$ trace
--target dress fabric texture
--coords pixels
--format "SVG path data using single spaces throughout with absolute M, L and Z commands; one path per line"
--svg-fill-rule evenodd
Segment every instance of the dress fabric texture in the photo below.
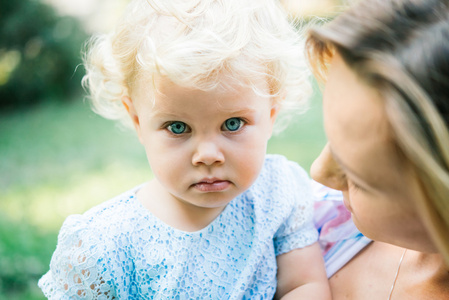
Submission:
M 314 209 L 314 222 L 319 234 L 319 244 L 321 248 L 328 278 L 332 276 L 364 248 L 373 241 L 366 237 L 357 229 L 352 220 L 351 214 L 344 205 L 342 192 L 331 189 L 312 180 L 311 184 L 313 193 L 315 200 Z
M 137 187 L 89 210 L 82 215 L 73 215 L 68 217 L 60 230 L 57 247 L 52 257 L 50 269 L 39 281 L 39 285 L 48 299 L 272 299 L 276 289 L 276 256 L 315 243 L 318 235 L 313 222 L 313 201 L 310 182 L 306 172 L 296 164 L 279 155 L 267 155 L 261 172 L 254 184 L 246 191 L 231 201 L 219 216 L 203 229 L 195 232 L 186 232 L 168 226 L 145 209 L 136 197 Z

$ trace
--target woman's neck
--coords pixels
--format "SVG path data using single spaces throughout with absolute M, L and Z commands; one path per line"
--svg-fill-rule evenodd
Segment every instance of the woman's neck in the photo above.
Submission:
M 445 300 L 449 299 L 449 278 L 448 269 L 444 263 L 441 255 L 424 253 L 411 250 L 407 250 L 404 255 L 404 248 L 381 242 L 373 242 L 350 261 L 330 279 L 331 286 L 334 300 L 357 300 L 361 299 L 368 300 L 388 299 L 392 287 L 391 299 L 420 299 Z M 404 256 L 401 263 L 401 257 Z
M 421 299 L 417 295 L 421 294 L 424 300 L 429 295 L 433 295 L 434 299 L 449 299 L 449 270 L 441 254 L 428 253 L 424 253 L 411 250 L 408 250 L 403 261 L 396 285 L 396 289 L 397 293 L 404 293 L 406 296 L 408 290 L 413 299 Z

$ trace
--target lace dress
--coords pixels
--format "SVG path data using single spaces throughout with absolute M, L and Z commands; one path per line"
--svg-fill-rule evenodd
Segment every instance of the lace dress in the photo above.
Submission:
M 306 172 L 297 165 L 278 155 L 267 155 L 262 171 L 255 183 L 245 192 L 231 201 L 224 210 L 211 224 L 197 232 L 186 232 L 172 228 L 158 219 L 142 206 L 135 196 L 136 188 L 93 208 L 82 215 L 74 215 L 67 218 L 59 233 L 58 244 L 51 261 L 50 270 L 39 280 L 39 285 L 48 299 L 272 299 L 276 289 L 276 256 L 283 253 L 312 244 L 317 238 L 317 232 L 313 224 L 313 201 Z

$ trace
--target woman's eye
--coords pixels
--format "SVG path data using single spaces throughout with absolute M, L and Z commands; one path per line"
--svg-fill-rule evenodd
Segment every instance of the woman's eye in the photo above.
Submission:
M 186 129 L 187 131 L 187 126 L 185 123 L 177 121 L 173 122 L 167 126 L 167 129 L 174 134 L 180 134 L 185 133 Z
M 354 192 L 361 191 L 368 191 L 362 186 L 361 186 L 353 181 L 354 180 L 347 180 L 348 184 L 348 187 L 352 189 Z
M 357 191 L 361 189 L 359 185 L 358 185 L 352 181 L 348 181 L 348 186 L 349 186 L 355 191 Z
M 239 118 L 230 118 L 225 121 L 223 125 L 225 125 L 224 126 L 223 130 L 230 131 L 236 131 L 240 129 L 243 126 L 244 122 Z

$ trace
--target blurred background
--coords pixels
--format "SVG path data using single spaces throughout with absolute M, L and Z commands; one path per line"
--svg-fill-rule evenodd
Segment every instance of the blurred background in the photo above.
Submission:
M 0 0 L 0 299 L 45 299 L 37 286 L 37 280 L 47 271 L 52 254 L 56 246 L 58 231 L 64 219 L 70 214 L 81 213 L 93 206 L 150 179 L 151 175 L 144 152 L 133 132 L 121 129 L 114 122 L 103 119 L 92 112 L 80 84 L 84 71 L 81 65 L 81 51 L 83 44 L 90 35 L 110 29 L 126 4 L 127 0 L 28 0 L 14 1 Z M 317 88 L 310 110 L 292 123 L 288 129 L 270 140 L 268 152 L 282 154 L 299 163 L 307 170 L 325 143 L 325 137 L 322 125 L 320 92 Z M 283 4 L 295 16 L 318 17 L 322 20 L 331 18 L 346 4 L 337 0 L 284 0 Z

